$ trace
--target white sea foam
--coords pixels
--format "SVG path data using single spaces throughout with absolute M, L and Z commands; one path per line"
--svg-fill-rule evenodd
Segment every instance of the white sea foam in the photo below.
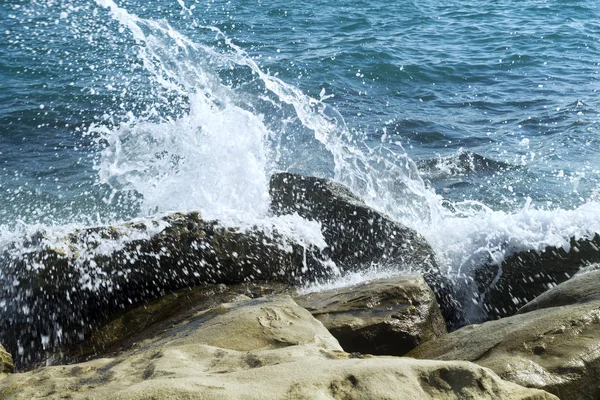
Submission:
M 121 27 L 120 32 L 135 41 L 136 66 L 141 60 L 155 103 L 141 113 L 126 109 L 116 125 L 110 115 L 101 123 L 92 125 L 87 132 L 101 147 L 96 164 L 99 184 L 112 186 L 114 195 L 120 192 L 134 192 L 140 199 L 140 217 L 153 217 L 172 211 L 199 210 L 205 219 L 219 219 L 224 225 L 242 227 L 257 226 L 268 232 L 274 230 L 295 237 L 301 244 L 322 248 L 325 243 L 318 224 L 295 216 L 274 218 L 269 216 L 268 178 L 277 170 L 282 136 L 311 133 L 316 146 L 308 151 L 323 151 L 332 156 L 334 178 L 349 187 L 368 204 L 423 234 L 435 249 L 442 263 L 451 274 L 467 272 L 470 267 L 490 258 L 499 261 L 510 252 L 554 246 L 567 246 L 569 237 L 589 237 L 600 230 L 600 206 L 596 198 L 573 210 L 539 210 L 528 204 L 513 212 L 492 210 L 483 204 L 468 201 L 452 205 L 453 212 L 442 206 L 442 198 L 424 183 L 414 163 L 399 143 L 384 136 L 380 145 L 366 144 L 360 132 L 353 131 L 333 107 L 325 103 L 328 97 L 323 90 L 319 99 L 312 98 L 296 87 L 264 71 L 261 66 L 231 39 L 215 27 L 196 25 L 200 30 L 212 32 L 222 44 L 218 49 L 198 42 L 178 31 L 165 20 L 146 19 L 133 15 L 112 0 L 96 0 Z M 247 75 L 248 81 L 236 87 L 223 81 L 219 72 L 234 70 Z M 24 233 L 49 229 L 43 226 L 29 226 L 18 232 L 13 231 L 0 234 L 0 241 L 7 243 Z M 286 129 L 294 121 L 304 129 L 300 133 Z M 182 0 L 177 0 L 185 14 L 193 14 Z M 58 228 L 57 235 L 77 226 L 66 225 Z M 362 273 L 364 279 L 386 271 L 374 271 Z M 120 246 L 107 241 L 105 252 Z M 165 114 L 160 111 L 171 107 L 175 111 Z M 359 275 L 354 276 L 347 282 L 355 282 Z
M 600 231 L 600 202 L 590 201 L 572 210 L 543 210 L 532 208 L 528 202 L 521 210 L 514 212 L 494 211 L 482 205 L 469 202 L 456 204 L 457 212 L 448 214 L 434 225 L 426 226 L 420 231 L 432 245 L 440 259 L 447 268 L 450 275 L 469 273 L 472 268 L 480 265 L 489 259 L 499 263 L 507 256 L 517 252 L 529 250 L 541 250 L 548 246 L 561 247 L 569 252 L 570 238 L 581 239 L 589 239 Z
M 227 45 L 228 51 L 221 52 L 193 41 L 164 22 L 146 20 L 133 16 L 110 0 L 98 0 L 98 4 L 109 7 L 112 16 L 123 25 L 144 48 L 140 56 L 158 85 L 189 96 L 189 111 L 177 119 L 158 122 L 134 120 L 100 136 L 109 144 L 102 153 L 99 171 L 102 182 L 116 183 L 122 188 L 130 188 L 143 195 L 143 213 L 198 209 L 209 218 L 220 218 L 226 223 L 240 226 L 258 223 L 268 230 L 272 226 L 309 244 L 323 247 L 322 238 L 313 225 L 302 223 L 300 218 L 272 220 L 267 219 L 268 200 L 267 179 L 274 169 L 273 159 L 278 155 L 270 152 L 268 142 L 283 132 L 270 130 L 263 122 L 264 116 L 253 112 L 254 107 L 243 107 L 247 97 L 223 85 L 217 75 L 195 57 L 218 60 L 217 64 L 249 68 L 270 95 L 269 102 L 278 103 L 277 108 L 292 107 L 296 117 L 334 158 L 336 180 L 348 186 L 371 206 L 422 233 L 430 242 L 450 274 L 467 272 L 470 267 L 489 259 L 500 261 L 511 252 L 555 246 L 567 246 L 569 237 L 589 237 L 600 230 L 600 206 L 593 200 L 574 210 L 538 210 L 527 204 L 515 212 L 495 211 L 482 204 L 468 201 L 454 205 L 452 212 L 442 206 L 442 198 L 423 182 L 415 165 L 399 143 L 383 140 L 380 147 L 367 146 L 360 138 L 360 134 L 350 130 L 341 115 L 332 107 L 305 94 L 299 89 L 263 71 L 258 64 L 219 29 L 205 26 L 200 28 L 210 30 Z M 163 46 L 176 46 L 186 57 L 171 58 Z M 191 12 L 180 2 L 185 12 Z

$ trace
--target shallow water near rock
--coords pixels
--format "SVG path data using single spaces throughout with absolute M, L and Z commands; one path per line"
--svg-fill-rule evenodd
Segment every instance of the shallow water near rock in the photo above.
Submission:
M 600 124 L 599 76 L 600 11 L 595 5 L 552 1 L 517 4 L 424 1 L 403 3 L 363 2 L 293 4 L 272 0 L 258 2 L 209 2 L 161 0 L 150 4 L 137 0 L 68 0 L 22 2 L 11 0 L 0 3 L 0 75 L 4 89 L 0 95 L 0 247 L 18 256 L 36 240 L 36 231 L 58 239 L 77 229 L 153 219 L 171 212 L 199 211 L 206 220 L 218 219 L 224 226 L 259 227 L 289 234 L 308 246 L 326 244 L 317 223 L 294 217 L 272 217 L 269 212 L 269 179 L 277 170 L 329 178 L 346 185 L 367 204 L 423 235 L 435 250 L 440 266 L 448 276 L 470 276 L 475 268 L 488 261 L 497 262 L 518 251 L 557 246 L 569 250 L 570 238 L 590 238 L 600 231 L 600 145 L 597 135 Z M 366 274 L 354 273 L 328 286 L 356 282 L 391 273 L 373 266 Z M 127 244 L 100 237 L 100 251 L 111 252 Z M 0 284 L 18 291 L 20 283 L 4 274 L 0 265 Z M 0 307 L 6 308 L 10 298 L 1 298 Z

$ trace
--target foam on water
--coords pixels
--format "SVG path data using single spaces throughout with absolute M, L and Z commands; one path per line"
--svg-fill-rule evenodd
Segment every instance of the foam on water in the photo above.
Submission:
M 428 186 L 398 139 L 383 135 L 378 145 L 364 139 L 366 134 L 349 127 L 340 113 L 326 102 L 328 97 L 322 89 L 320 99 L 308 96 L 298 88 L 267 72 L 235 42 L 216 27 L 201 25 L 192 19 L 190 23 L 204 33 L 211 32 L 219 46 L 202 44 L 172 27 L 167 21 L 141 18 L 130 13 L 112 0 L 95 0 L 120 25 L 119 34 L 133 41 L 121 44 L 135 47 L 135 65 L 140 64 L 147 77 L 152 103 L 142 111 L 123 109 L 123 115 L 106 115 L 103 121 L 91 125 L 86 134 L 99 146 L 96 160 L 97 184 L 110 186 L 113 196 L 130 192 L 139 206 L 139 217 L 151 217 L 173 211 L 199 210 L 206 219 L 218 219 L 227 225 L 244 227 L 258 225 L 267 231 L 273 228 L 321 248 L 325 245 L 318 224 L 295 217 L 269 218 L 268 178 L 276 171 L 285 168 L 282 153 L 292 158 L 322 151 L 332 159 L 332 171 L 310 170 L 304 172 L 328 175 L 348 186 L 368 204 L 423 234 L 431 243 L 449 274 L 465 273 L 489 257 L 497 262 L 513 251 L 568 245 L 568 237 L 589 237 L 600 230 L 600 205 L 596 198 L 572 210 L 543 210 L 526 203 L 518 210 L 494 210 L 479 202 L 467 201 L 450 204 Z M 311 134 L 315 144 L 304 153 L 292 148 L 281 149 L 283 137 L 304 141 Z M 243 84 L 232 84 L 222 77 L 228 72 L 242 78 Z M 192 10 L 179 0 L 181 10 L 192 17 Z M 6 242 L 15 238 L 9 231 L 1 236 Z M 22 231 L 51 228 L 30 225 Z M 371 279 L 377 272 L 367 272 L 363 279 Z M 344 282 L 355 282 L 359 275 L 349 278 Z
M 521 210 L 515 212 L 495 211 L 480 203 L 466 202 L 454 204 L 455 212 L 450 213 L 436 224 L 426 227 L 421 231 L 436 251 L 439 258 L 447 267 L 449 275 L 469 274 L 472 270 L 489 260 L 500 263 L 508 255 L 527 250 L 542 250 L 548 246 L 561 247 L 568 251 L 570 250 L 569 238 L 579 239 L 583 238 L 590 239 L 600 231 L 600 202 L 590 201 L 581 206 L 570 210 L 557 209 L 553 210 L 534 209 L 527 202 Z

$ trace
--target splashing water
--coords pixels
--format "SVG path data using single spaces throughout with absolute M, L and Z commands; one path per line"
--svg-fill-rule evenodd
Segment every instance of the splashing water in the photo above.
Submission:
M 299 89 L 263 72 L 256 62 L 215 27 L 200 27 L 213 31 L 230 49 L 230 53 L 217 53 L 211 48 L 194 43 L 181 35 L 166 23 L 144 20 L 131 15 L 109 0 L 97 3 L 110 9 L 112 17 L 128 28 L 136 40 L 145 44 L 140 56 L 157 83 L 189 98 L 189 112 L 178 120 L 161 122 L 130 122 L 116 131 L 91 131 L 107 142 L 99 167 L 102 182 L 119 184 L 119 188 L 130 188 L 143 195 L 142 210 L 149 214 L 157 211 L 199 209 L 210 218 L 224 218 L 242 215 L 260 217 L 266 214 L 268 200 L 266 178 L 278 165 L 269 165 L 268 140 L 277 140 L 276 133 L 283 134 L 280 127 L 266 127 L 262 122 L 264 117 L 245 110 L 239 104 L 239 94 L 220 84 L 219 79 L 206 68 L 206 62 L 233 67 L 248 67 L 275 99 L 270 99 L 279 109 L 289 104 L 304 129 L 309 131 L 333 157 L 335 179 L 349 186 L 369 203 L 402 219 L 407 224 L 417 226 L 432 218 L 436 200 L 425 187 L 413 163 L 404 152 L 394 152 L 383 147 L 370 149 L 350 133 L 342 117 L 333 107 L 302 93 Z M 168 49 L 175 47 L 187 56 L 182 59 L 173 58 Z M 152 32 L 150 41 L 143 28 Z M 148 160 L 148 154 L 154 154 L 155 158 Z
M 237 226 L 268 222 L 277 225 L 277 219 L 269 219 L 268 177 L 275 171 L 286 170 L 320 176 L 330 176 L 349 187 L 368 204 L 423 234 L 434 247 L 441 261 L 451 274 L 463 273 L 489 257 L 497 261 L 510 252 L 528 249 L 540 249 L 547 245 L 567 246 L 569 237 L 589 237 L 600 230 L 600 204 L 594 199 L 570 210 L 543 210 L 527 203 L 519 209 L 497 211 L 478 200 L 450 201 L 435 193 L 404 149 L 401 141 L 384 133 L 378 143 L 366 139 L 366 133 L 348 126 L 341 114 L 329 103 L 323 90 L 319 100 L 306 94 L 299 88 L 268 72 L 219 28 L 203 25 L 193 19 L 193 9 L 180 0 L 178 4 L 197 34 L 209 44 L 203 44 L 171 26 L 167 20 L 137 17 L 111 0 L 96 0 L 95 4 L 108 13 L 118 28 L 111 26 L 103 34 L 113 47 L 131 49 L 124 62 L 130 73 L 119 76 L 124 82 L 115 82 L 109 92 L 121 91 L 124 97 L 135 92 L 133 104 L 125 102 L 85 128 L 85 137 L 101 150 L 94 154 L 95 186 L 108 188 L 103 202 L 129 212 L 108 217 L 94 217 L 100 211 L 91 209 L 87 224 L 110 223 L 134 217 L 146 217 L 173 211 L 199 210 L 206 218 Z M 99 11 L 82 1 L 80 10 L 67 1 L 38 7 L 67 9 L 73 18 L 71 30 L 93 30 L 74 17 L 89 12 L 97 19 Z M 313 242 L 321 245 L 322 238 L 313 225 Z M 28 229 L 39 229 L 39 225 L 28 225 Z M 65 226 L 59 219 L 51 224 Z

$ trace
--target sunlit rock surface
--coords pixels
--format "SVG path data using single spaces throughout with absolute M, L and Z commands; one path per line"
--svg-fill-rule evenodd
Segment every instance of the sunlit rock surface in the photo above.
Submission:
M 467 360 L 491 369 L 503 378 L 524 386 L 542 389 L 555 394 L 562 399 L 598 399 L 600 395 L 600 306 L 599 272 L 592 272 L 572 279 L 549 291 L 523 308 L 518 315 L 477 325 L 470 325 L 440 338 L 428 342 L 411 351 L 406 356 L 427 359 L 450 360 Z
M 116 315 L 91 333 L 84 341 L 72 346 L 64 347 L 60 353 L 53 356 L 53 363 L 69 363 L 113 355 L 128 349 L 136 343 L 152 338 L 178 324 L 191 318 L 198 313 L 218 306 L 223 303 L 235 302 L 241 299 L 257 298 L 278 293 L 295 293 L 294 289 L 284 284 L 274 282 L 259 284 L 247 283 L 234 285 L 214 284 L 201 285 L 191 288 L 182 289 Z
M 14 372 L 14 366 L 11 354 L 8 353 L 2 345 L 0 345 L 0 380 L 9 374 Z
M 470 363 L 417 360 L 404 358 L 356 356 L 343 352 L 337 342 L 308 311 L 298 306 L 287 295 L 255 300 L 243 299 L 200 312 L 153 337 L 138 343 L 128 351 L 115 356 L 67 366 L 44 367 L 28 373 L 13 374 L 0 381 L 0 397 L 4 399 L 46 399 L 73 398 L 129 399 L 168 398 L 204 399 L 359 398 L 380 399 L 401 397 L 413 399 L 555 399 L 543 391 L 525 388 L 502 380 L 489 370 Z
M 345 351 L 367 354 L 401 356 L 420 344 L 447 333 L 446 326 L 433 293 L 420 274 L 369 281 L 358 285 L 307 294 L 293 298 L 297 303 L 311 312 L 338 340 Z

